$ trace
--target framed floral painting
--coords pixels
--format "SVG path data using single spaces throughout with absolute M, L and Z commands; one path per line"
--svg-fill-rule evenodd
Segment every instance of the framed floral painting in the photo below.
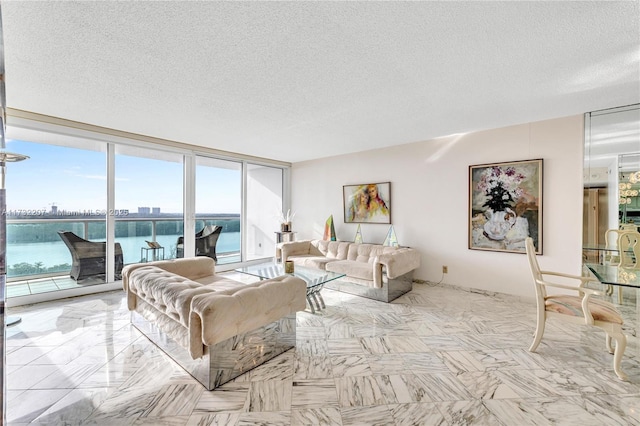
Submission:
M 525 253 L 525 240 L 528 236 L 533 239 L 537 254 L 542 254 L 542 219 L 543 159 L 530 160 L 469 166 L 469 249 L 522 253 Z
M 343 186 L 344 223 L 370 223 L 391 224 L 391 216 L 390 182 L 374 183 L 354 185 L 347 185 Z

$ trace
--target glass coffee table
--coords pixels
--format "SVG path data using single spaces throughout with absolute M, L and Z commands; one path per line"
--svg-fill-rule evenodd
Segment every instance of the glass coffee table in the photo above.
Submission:
M 238 272 L 258 277 L 262 280 L 276 277 L 284 275 L 291 275 L 300 278 L 306 282 L 307 289 L 306 292 L 306 298 L 312 312 L 326 308 L 324 301 L 320 293 L 325 283 L 345 276 L 345 274 L 330 272 L 317 269 L 296 266 L 293 273 L 286 274 L 283 265 L 271 262 L 268 262 L 249 266 L 235 269 Z

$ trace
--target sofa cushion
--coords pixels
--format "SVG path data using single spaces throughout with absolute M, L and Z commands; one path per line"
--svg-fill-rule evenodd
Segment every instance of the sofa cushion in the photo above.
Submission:
M 339 260 L 328 258 L 323 256 L 305 255 L 298 255 L 294 256 L 289 256 L 286 260 L 293 261 L 295 265 L 311 268 L 326 270 L 326 264 L 331 262 L 335 262 Z
M 332 259 L 346 260 L 349 248 L 352 243 L 348 242 L 335 241 L 319 240 L 313 240 L 311 243 L 326 257 Z
M 288 275 L 277 277 L 248 284 L 237 290 L 218 291 L 194 297 L 191 304 L 191 317 L 189 330 L 191 343 L 189 349 L 193 359 L 203 356 L 203 349 L 202 344 L 210 346 L 239 334 L 244 333 L 277 320 L 285 316 L 305 309 L 306 303 L 306 285 L 303 279 Z
M 420 254 L 417 250 L 407 247 L 394 247 L 375 244 L 359 244 L 350 242 L 319 240 L 304 240 L 297 242 L 285 242 L 280 245 L 283 260 L 293 260 L 298 265 L 321 269 L 347 274 L 345 278 L 352 282 L 378 288 L 382 287 L 386 279 L 394 279 L 408 274 L 419 267 L 421 258 Z M 347 260 L 360 265 L 340 264 L 335 262 Z M 369 265 L 370 270 L 362 265 Z
M 583 317 L 584 313 L 582 309 L 582 298 L 570 295 L 555 295 L 549 296 L 545 299 L 545 310 L 573 316 Z M 598 299 L 589 299 L 589 309 L 594 320 L 623 324 L 623 320 L 620 314 L 610 302 Z
M 217 275 L 210 276 L 192 280 L 205 286 L 210 286 L 216 291 L 222 291 L 226 290 L 235 289 L 246 286 L 246 282 L 242 282 L 223 276 Z
M 174 274 L 194 280 L 215 275 L 215 260 L 205 256 L 200 256 L 195 258 L 183 258 L 162 260 L 144 263 L 129 264 L 123 268 L 122 272 L 123 284 L 125 291 L 127 290 L 129 275 L 138 268 L 143 268 L 151 266 L 157 267 Z
M 155 266 L 143 266 L 132 271 L 129 278 L 129 290 L 148 303 L 163 313 L 187 327 L 189 326 L 190 308 L 191 301 L 194 296 L 214 292 L 213 288 L 193 281 Z
M 373 263 L 376 257 L 382 254 L 386 253 L 390 253 L 398 250 L 398 248 L 389 246 L 376 245 L 372 244 L 351 244 L 348 251 L 347 259 L 359 262 L 369 263 Z
M 149 262 L 149 265 L 156 266 L 167 271 L 180 276 L 186 277 L 193 280 L 208 276 L 215 275 L 215 261 L 209 257 L 203 256 L 199 256 L 195 258 L 184 258 L 164 260 L 152 262 Z
M 337 260 L 326 264 L 326 270 L 328 271 L 345 274 L 351 277 L 372 281 L 373 279 L 373 269 L 372 265 L 368 263 L 346 260 Z

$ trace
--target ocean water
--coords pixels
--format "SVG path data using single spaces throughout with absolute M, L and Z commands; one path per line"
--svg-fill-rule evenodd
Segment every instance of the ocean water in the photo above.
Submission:
M 71 264 L 72 260 L 69 250 L 61 240 L 55 242 L 33 243 L 7 243 L 6 263 L 9 270 L 8 277 L 12 277 L 11 270 L 12 266 L 22 263 L 34 264 L 39 263 L 42 268 L 50 267 L 63 264 Z M 139 262 L 145 254 L 141 247 L 148 247 L 146 240 L 151 240 L 150 236 L 143 237 L 133 237 L 115 238 L 122 248 L 125 264 Z M 218 254 L 240 251 L 240 232 L 223 232 L 218 239 L 216 250 Z M 178 235 L 159 235 L 156 240 L 163 246 L 165 259 L 174 258 Z M 149 261 L 153 253 L 149 251 Z

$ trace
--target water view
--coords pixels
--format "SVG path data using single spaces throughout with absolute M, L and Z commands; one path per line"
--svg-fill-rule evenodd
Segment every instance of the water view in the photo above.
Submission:
M 52 272 L 69 270 L 72 262 L 70 252 L 61 240 L 56 242 L 7 244 L 7 254 L 8 278 L 44 272 L 48 270 Z M 146 241 L 151 237 L 123 237 L 116 240 L 122 247 L 125 264 L 134 263 L 144 260 L 146 254 L 142 247 L 148 247 Z M 240 232 L 231 232 L 221 234 L 216 247 L 216 251 L 221 256 L 218 263 L 224 263 L 224 254 L 239 253 L 240 249 Z M 164 249 L 164 259 L 176 258 L 176 244 L 178 235 L 161 235 L 156 239 Z M 25 267 L 27 265 L 41 269 L 31 272 Z M 148 259 L 152 260 L 153 253 L 149 250 Z M 53 269 L 57 266 L 65 266 L 65 267 Z
M 58 234 L 59 230 L 71 231 L 82 238 L 94 241 L 105 241 L 106 228 L 104 219 L 83 220 L 74 221 L 46 220 L 29 220 L 9 219 L 7 226 L 7 277 L 12 278 L 71 271 L 72 258 L 69 250 Z M 135 263 L 157 259 L 168 259 L 175 258 L 178 238 L 182 236 L 182 222 L 171 218 L 148 218 L 140 217 L 135 220 L 126 220 L 116 221 L 115 240 L 121 246 L 125 264 Z M 197 221 L 196 228 L 201 229 L 206 225 L 221 225 L 223 230 L 216 244 L 219 265 L 239 260 L 241 239 L 239 218 L 227 218 L 203 219 Z M 163 249 L 149 251 L 147 241 L 151 241 L 153 233 L 157 234 L 155 240 Z

